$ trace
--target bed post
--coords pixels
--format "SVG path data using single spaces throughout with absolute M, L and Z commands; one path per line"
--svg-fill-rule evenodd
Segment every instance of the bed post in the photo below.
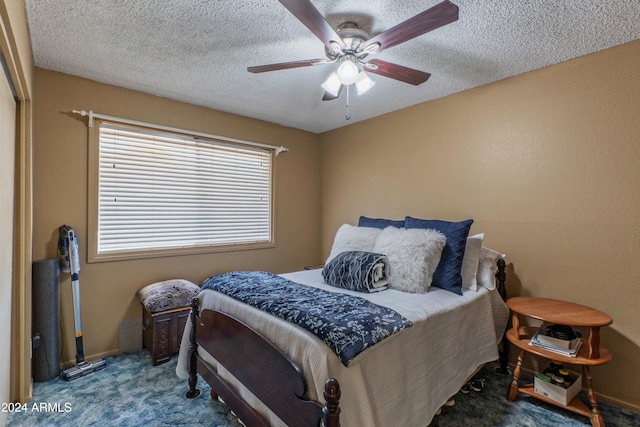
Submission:
M 500 295 L 505 302 L 507 298 L 506 287 L 506 262 L 501 258 L 497 260 L 497 266 L 498 268 L 495 276 L 497 280 L 498 284 L 498 290 Z
M 341 396 L 340 386 L 338 382 L 335 378 L 330 378 L 325 382 L 324 393 L 324 397 L 325 403 L 322 409 L 323 414 L 322 427 L 340 427 L 340 414 L 341 410 L 339 406 L 339 400 Z
M 502 299 L 506 302 L 507 298 L 506 283 L 506 262 L 501 258 L 497 260 L 497 265 L 498 269 L 495 276 L 498 284 L 498 291 Z M 510 374 L 508 367 L 508 341 L 503 333 L 501 350 L 499 354 L 500 367 L 495 370 L 499 373 L 506 375 Z
M 197 382 L 197 354 L 196 331 L 196 325 L 199 314 L 199 299 L 195 296 L 191 301 L 191 314 L 190 312 L 191 327 L 189 339 L 188 356 L 188 367 L 189 375 L 188 379 L 189 389 L 184 393 L 184 397 L 190 399 L 197 398 L 201 393 L 200 389 L 196 388 Z

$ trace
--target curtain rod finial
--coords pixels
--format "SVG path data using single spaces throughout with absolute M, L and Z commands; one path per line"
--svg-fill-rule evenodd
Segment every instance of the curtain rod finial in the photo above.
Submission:
M 91 127 L 93 126 L 93 111 L 91 110 L 88 112 L 84 110 L 72 110 L 73 113 L 78 114 L 84 117 L 87 116 L 89 116 L 89 122 L 88 126 Z

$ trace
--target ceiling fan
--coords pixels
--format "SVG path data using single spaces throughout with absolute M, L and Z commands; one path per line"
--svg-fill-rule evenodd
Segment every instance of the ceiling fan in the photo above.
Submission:
M 366 57 L 402 43 L 457 20 L 459 7 L 446 0 L 375 36 L 371 37 L 354 22 L 343 22 L 335 31 L 322 15 L 313 5 L 310 0 L 278 0 L 316 36 L 324 43 L 326 58 L 303 60 L 248 67 L 249 72 L 256 73 L 333 63 L 340 63 L 339 68 L 321 85 L 325 92 L 323 100 L 331 100 L 339 97 L 343 87 L 355 84 L 359 95 L 372 87 L 374 83 L 364 72 L 365 71 L 414 85 L 420 85 L 430 77 L 428 73 L 378 59 L 365 61 Z

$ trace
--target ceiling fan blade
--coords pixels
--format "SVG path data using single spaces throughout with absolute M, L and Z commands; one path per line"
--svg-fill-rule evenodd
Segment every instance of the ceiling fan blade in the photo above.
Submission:
M 337 95 L 334 96 L 334 95 L 327 91 L 325 91 L 322 101 L 327 101 L 334 100 L 340 97 L 342 90 L 344 87 L 344 85 L 341 85 Z
M 396 64 L 377 59 L 368 61 L 365 65 L 365 70 L 368 72 L 390 78 L 417 86 L 425 82 L 429 78 L 431 74 Z
M 304 60 L 281 63 L 279 63 L 264 65 L 248 67 L 247 71 L 254 73 L 259 73 L 271 71 L 279 70 L 302 67 L 324 64 L 334 62 L 327 59 L 311 59 L 309 60 Z
M 284 6 L 299 20 L 330 49 L 332 41 L 338 44 L 340 48 L 344 48 L 345 44 L 338 34 L 329 24 L 319 11 L 313 5 L 309 0 L 278 0 Z
M 419 14 L 399 24 L 368 40 L 362 50 L 366 50 L 368 46 L 377 44 L 381 46 L 374 51 L 379 52 L 397 45 L 445 25 L 458 20 L 458 6 L 446 0 Z

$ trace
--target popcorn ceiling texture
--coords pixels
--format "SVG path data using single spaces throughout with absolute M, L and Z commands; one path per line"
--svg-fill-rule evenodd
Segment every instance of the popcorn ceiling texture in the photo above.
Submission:
M 640 2 L 633 0 L 453 0 L 460 8 L 460 19 L 455 22 L 370 57 L 383 60 L 432 73 L 427 82 L 417 87 L 376 75 L 369 75 L 377 84 L 360 98 L 351 90 L 349 112 L 351 120 L 346 121 L 346 90 L 338 101 L 323 102 L 321 84 L 336 67 L 332 64 L 255 74 L 245 71 L 248 66 L 325 57 L 323 44 L 276 0 L 211 1 L 193 0 L 95 0 L 88 2 L 73 0 L 25 0 L 36 66 L 173 99 L 318 133 L 598 51 L 640 38 Z M 355 20 L 373 36 L 437 4 L 439 0 L 376 1 L 352 0 L 336 1 L 312 0 L 315 6 L 335 28 L 342 21 Z

